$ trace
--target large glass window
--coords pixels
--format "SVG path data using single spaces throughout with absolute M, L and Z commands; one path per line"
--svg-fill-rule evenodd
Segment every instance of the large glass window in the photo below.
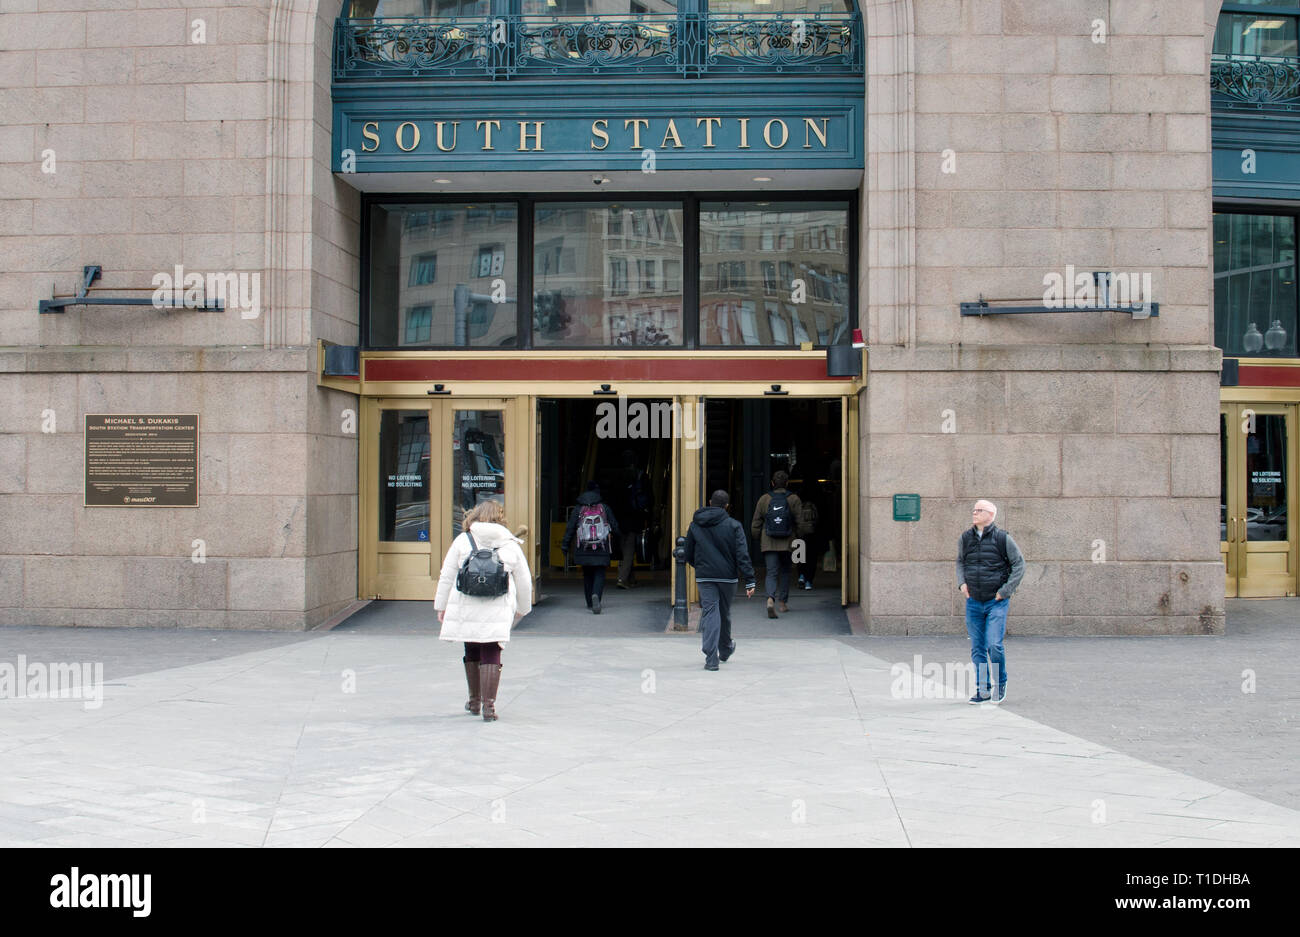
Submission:
M 505 469 L 504 410 L 455 410 L 452 441 L 453 463 L 450 480 L 453 507 L 452 536 L 458 535 L 462 530 L 463 515 L 482 501 L 493 499 L 505 505 Z
M 1215 342 L 1228 356 L 1297 356 L 1296 216 L 1217 213 L 1213 217 L 1214 240 Z
M 753 202 L 702 202 L 700 206 L 700 344 L 707 346 L 753 345 L 788 346 L 809 342 L 823 346 L 843 341 L 850 322 L 849 206 L 845 203 L 799 203 L 797 207 L 757 201 Z
M 414 542 L 429 540 L 429 471 L 430 442 L 427 410 L 381 410 L 379 441 L 379 541 Z
M 855 263 L 852 253 L 850 197 L 812 201 L 782 196 L 742 201 L 643 198 L 583 200 L 570 195 L 566 200 L 444 202 L 370 201 L 365 210 L 369 248 L 364 345 L 368 348 L 725 347 L 741 346 L 787 348 L 809 343 L 820 346 L 847 342 L 853 319 L 851 300 Z M 1257 260 L 1222 257 L 1216 271 L 1237 276 L 1220 294 L 1219 303 L 1242 302 L 1238 291 L 1257 304 L 1264 284 L 1273 287 L 1266 312 L 1253 311 L 1261 336 L 1282 316 L 1268 343 L 1286 329 L 1294 349 L 1294 224 L 1284 215 L 1289 228 L 1283 275 L 1261 280 Z M 519 244 L 531 251 L 531 275 L 521 283 Z M 527 322 L 517 312 L 520 293 L 533 305 Z M 699 251 L 686 255 L 687 241 L 697 244 Z M 1263 250 L 1258 235 L 1250 243 Z
M 559 202 L 537 204 L 534 216 L 533 307 L 533 342 L 535 346 L 643 346 L 682 345 L 684 330 L 680 271 L 683 260 L 683 205 L 678 202 Z
M 1298 55 L 1297 40 L 1300 15 L 1296 2 L 1253 0 L 1232 0 L 1218 18 L 1212 51 L 1217 54 L 1226 54 L 1293 57 Z M 1235 11 L 1230 8 L 1244 6 L 1259 7 L 1249 12 Z
M 1256 418 L 1256 431 L 1246 437 L 1247 486 L 1246 491 L 1246 521 L 1247 539 L 1255 541 L 1286 541 L 1288 537 L 1287 505 L 1288 501 L 1286 453 L 1286 417 L 1281 414 L 1259 414 Z
M 514 204 L 485 202 L 472 204 L 408 205 L 374 204 L 370 211 L 369 345 L 373 347 L 515 347 L 517 342 L 518 267 L 517 263 L 518 211 Z

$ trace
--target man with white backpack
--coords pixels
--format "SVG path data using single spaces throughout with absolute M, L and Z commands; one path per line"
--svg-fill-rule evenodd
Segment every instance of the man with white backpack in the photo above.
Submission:
M 585 602 L 594 614 L 600 614 L 606 573 L 612 559 L 612 543 L 618 542 L 621 531 L 610 507 L 602 501 L 598 482 L 592 481 L 587 484 L 587 490 L 578 498 L 577 505 L 570 516 L 561 547 L 563 553 L 568 554 L 572 546 L 575 563 L 583 568 Z

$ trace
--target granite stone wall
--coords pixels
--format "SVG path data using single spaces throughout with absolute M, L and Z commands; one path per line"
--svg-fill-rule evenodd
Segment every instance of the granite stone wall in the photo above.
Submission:
M 356 435 L 345 432 L 342 414 L 356 398 L 315 386 L 315 339 L 355 340 L 359 197 L 329 174 L 329 55 L 336 4 L 293 0 L 228 0 L 217 7 L 180 7 L 151 0 L 3 0 L 0 9 L 0 352 L 0 624 L 133 625 L 298 629 L 318 624 L 356 596 Z M 199 508 L 106 509 L 82 507 L 82 426 L 85 413 L 196 412 L 201 416 Z M 261 308 L 159 310 L 150 306 L 74 307 L 59 315 L 37 315 L 38 299 L 75 293 L 84 264 L 103 265 L 102 294 L 148 296 L 160 271 L 256 276 Z
M 976 498 L 991 498 L 1030 562 L 1024 583 L 1012 603 L 1012 631 L 1053 634 L 1150 634 L 1222 631 L 1223 575 L 1218 543 L 1218 350 L 1212 347 L 1208 62 L 1217 5 L 1198 0 L 917 0 L 866 5 L 868 35 L 880 54 L 868 57 L 868 221 L 864 300 L 871 344 L 862 425 L 863 604 L 869 629 L 879 633 L 965 632 L 954 570 L 956 542 Z M 1045 276 L 1068 269 L 1149 274 L 1159 318 L 1092 310 L 963 319 L 959 303 L 982 299 L 1027 305 L 1044 303 Z M 892 494 L 922 494 L 921 522 L 893 522 Z

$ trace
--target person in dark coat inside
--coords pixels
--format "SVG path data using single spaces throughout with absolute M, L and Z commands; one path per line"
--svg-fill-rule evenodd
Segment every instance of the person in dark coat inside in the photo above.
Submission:
M 720 661 L 727 661 L 737 647 L 731 636 L 730 604 L 740 577 L 744 577 L 747 598 L 755 592 L 755 578 L 743 526 L 728 515 L 729 495 L 723 489 L 712 493 L 709 505 L 696 511 L 687 532 L 684 550 L 686 562 L 695 568 L 702 609 L 700 628 L 706 670 L 718 671 Z
M 572 547 L 575 564 L 582 566 L 586 603 L 594 614 L 600 614 L 605 579 L 612 557 L 612 544 L 619 542 L 620 529 L 612 511 L 602 500 L 598 483 L 592 480 L 583 494 L 579 496 L 576 507 L 570 516 L 560 550 L 567 555 Z

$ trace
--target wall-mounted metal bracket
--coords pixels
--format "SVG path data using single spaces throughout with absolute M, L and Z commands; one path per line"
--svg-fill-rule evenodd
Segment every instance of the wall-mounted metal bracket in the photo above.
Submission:
M 40 314 L 49 314 L 62 313 L 69 306 L 107 305 L 112 306 L 153 306 L 163 309 L 194 309 L 202 311 L 224 311 L 224 304 L 219 300 L 209 300 L 205 298 L 202 304 L 193 306 L 173 303 L 156 304 L 153 297 L 92 297 L 87 295 L 89 287 L 102 276 L 102 265 L 85 265 L 83 269 L 83 281 L 75 297 L 67 298 L 53 298 L 39 301 L 38 309 Z M 179 284 L 174 294 L 179 291 Z
M 1129 313 L 1134 319 L 1153 318 L 1159 316 L 1159 304 L 1154 302 L 1142 304 L 1131 304 L 1096 306 L 1064 306 L 1054 307 L 1043 305 L 1006 306 L 993 306 L 981 296 L 978 302 L 961 302 L 960 307 L 961 316 L 1067 313 L 1098 311 Z

